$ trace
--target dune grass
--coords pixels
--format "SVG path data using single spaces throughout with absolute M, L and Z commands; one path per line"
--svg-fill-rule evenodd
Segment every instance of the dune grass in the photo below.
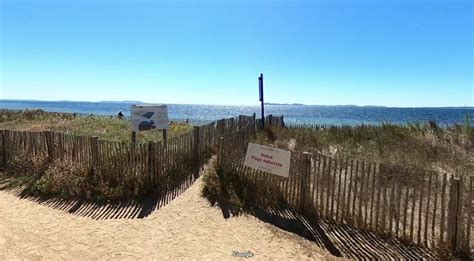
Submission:
M 226 168 L 217 165 L 217 161 L 212 161 L 202 178 L 203 185 L 202 186 L 201 195 L 207 199 L 213 207 L 216 203 L 223 208 L 229 208 L 233 215 L 237 215 L 250 210 L 255 207 L 262 207 L 273 206 L 283 207 L 288 205 L 284 200 L 282 195 L 279 191 L 255 182 L 255 180 L 246 175 L 242 175 L 238 170 L 231 168 Z
M 0 110 L 0 129 L 26 130 L 35 131 L 41 131 L 45 130 L 56 131 L 81 136 L 98 136 L 100 139 L 110 141 L 131 141 L 131 124 L 129 120 L 121 120 L 116 117 L 106 116 L 75 116 L 69 113 L 62 113 L 46 112 L 42 110 L 30 110 L 20 111 Z M 192 130 L 193 126 L 185 123 L 174 122 L 169 125 L 168 132 L 168 137 L 178 136 Z M 158 141 L 162 139 L 162 131 L 147 131 L 137 133 L 137 141 L 141 142 Z
M 5 175 L 1 176 L 0 187 L 21 188 L 24 195 L 51 196 L 68 199 L 73 198 L 81 198 L 98 202 L 114 201 L 128 199 L 138 199 L 153 192 L 150 187 L 146 185 L 145 178 L 139 168 L 127 169 L 121 174 L 111 172 L 107 169 L 94 169 L 81 163 L 58 159 L 50 162 L 45 155 L 37 155 L 33 157 L 21 154 L 11 154 L 6 164 Z M 98 136 L 101 140 L 117 142 L 126 142 L 131 140 L 131 122 L 108 116 L 97 116 L 75 115 L 67 113 L 52 113 L 39 110 L 27 111 L 20 111 L 0 110 L 0 129 L 35 131 L 49 130 L 81 136 Z M 194 126 L 184 123 L 171 123 L 168 129 L 168 137 L 171 138 L 191 131 Z M 162 139 L 162 131 L 138 132 L 137 137 L 138 142 L 158 141 Z M 179 169 L 171 169 L 165 178 L 178 178 L 187 171 Z M 107 161 L 114 166 L 126 156 L 115 159 L 111 159 Z M 192 162 L 187 158 L 183 156 L 184 163 L 179 166 L 188 166 Z M 162 182 L 177 183 L 172 180 L 165 180 Z
M 323 128 L 313 128 L 301 126 L 293 128 L 271 128 L 259 133 L 256 138 L 257 142 L 288 149 L 293 142 L 295 151 L 315 151 L 334 156 L 339 156 L 368 161 L 412 167 L 430 169 L 451 173 L 474 174 L 474 133 L 471 118 L 466 116 L 466 122 L 462 125 L 456 125 L 445 127 L 440 127 L 433 122 L 422 123 L 418 122 L 405 125 L 397 125 L 385 123 L 380 126 L 368 126 L 364 125 Z

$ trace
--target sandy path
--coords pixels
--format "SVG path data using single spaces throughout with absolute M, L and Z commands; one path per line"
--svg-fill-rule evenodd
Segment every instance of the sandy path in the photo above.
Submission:
M 206 200 L 200 197 L 201 180 L 198 180 L 194 185 L 172 202 L 143 219 L 94 220 L 89 218 L 76 216 L 35 203 L 31 201 L 20 198 L 0 190 L 0 260 L 23 259 L 143 259 L 173 259 L 177 258 L 196 259 L 240 259 L 231 256 L 233 251 L 245 252 L 250 250 L 255 256 L 251 259 L 319 259 L 332 258 L 313 243 L 294 234 L 278 229 L 251 216 L 242 216 L 224 219 L 219 208 L 209 206 Z

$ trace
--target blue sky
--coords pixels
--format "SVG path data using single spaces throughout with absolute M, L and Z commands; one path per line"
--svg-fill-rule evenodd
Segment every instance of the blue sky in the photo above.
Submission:
M 85 1 L 0 0 L 0 51 L 0 99 L 81 100 L 137 100 L 160 103 L 223 104 L 258 104 L 257 75 L 264 73 L 266 101 L 283 103 L 379 105 L 404 107 L 439 106 L 474 106 L 473 77 L 473 4 L 471 0 L 397 1 L 393 0 L 277 1 L 117 1 L 107 0 Z

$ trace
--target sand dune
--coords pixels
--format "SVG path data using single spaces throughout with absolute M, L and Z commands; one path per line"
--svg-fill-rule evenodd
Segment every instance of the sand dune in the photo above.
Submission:
M 269 224 L 260 221 L 252 216 L 241 216 L 224 219 L 219 208 L 209 206 L 206 200 L 200 197 L 201 180 L 198 181 L 172 202 L 143 219 L 127 219 L 97 220 L 73 215 L 41 205 L 26 199 L 21 199 L 4 191 L 0 191 L 0 260 L 21 259 L 93 259 L 196 259 L 229 259 L 233 260 L 244 259 L 231 256 L 234 251 L 245 252 L 249 251 L 255 255 L 252 259 L 333 259 L 327 252 L 319 248 L 313 243 L 296 235 L 279 229 Z

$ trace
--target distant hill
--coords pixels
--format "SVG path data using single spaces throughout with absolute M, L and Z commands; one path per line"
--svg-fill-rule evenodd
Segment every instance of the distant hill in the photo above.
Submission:
M 363 106 L 355 105 L 317 105 L 315 104 L 309 105 L 298 103 L 263 103 L 266 105 L 274 105 L 293 106 L 303 106 L 328 107 L 359 107 L 378 108 L 386 108 L 386 106 L 367 105 L 361 105 Z
M 292 104 L 284 103 L 263 103 L 266 105 L 285 105 L 300 106 L 305 106 L 304 104 L 296 103 L 290 103 Z
M 145 102 L 139 101 L 100 101 L 97 103 L 124 103 L 139 104 L 146 104 Z

